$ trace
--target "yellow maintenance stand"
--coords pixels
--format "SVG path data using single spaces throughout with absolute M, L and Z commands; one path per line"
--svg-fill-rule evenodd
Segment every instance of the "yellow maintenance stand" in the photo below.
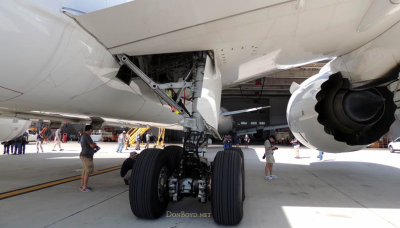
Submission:
M 136 137 L 139 132 L 141 136 L 149 130 L 152 128 L 150 127 L 147 127 L 143 128 L 132 128 L 128 131 L 129 139 L 129 143 L 130 145 L 134 145 L 136 142 Z M 155 145 L 154 143 L 154 147 L 165 147 L 164 140 L 165 132 L 165 128 L 159 128 L 157 141 Z M 145 144 L 145 142 L 142 142 L 142 144 Z

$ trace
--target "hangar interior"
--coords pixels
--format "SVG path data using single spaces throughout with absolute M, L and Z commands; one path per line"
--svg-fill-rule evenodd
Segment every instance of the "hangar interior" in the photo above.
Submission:
M 246 82 L 227 88 L 223 89 L 221 100 L 221 109 L 224 111 L 230 111 L 243 110 L 253 108 L 270 106 L 270 107 L 250 112 L 245 112 L 233 115 L 228 118 L 232 120 L 233 127 L 231 132 L 226 133 L 235 134 L 242 136 L 246 134 L 250 135 L 253 143 L 262 143 L 266 136 L 271 135 L 276 135 L 276 130 L 285 132 L 285 135 L 288 135 L 290 131 L 287 126 L 286 113 L 286 109 L 290 96 L 290 87 L 293 82 L 300 84 L 311 76 L 317 74 L 322 67 L 328 62 L 326 60 L 321 62 L 309 64 L 299 67 L 287 70 L 280 71 L 269 75 L 260 75 L 258 79 Z M 166 137 L 172 141 L 179 141 L 182 137 L 182 133 L 178 131 L 166 130 Z

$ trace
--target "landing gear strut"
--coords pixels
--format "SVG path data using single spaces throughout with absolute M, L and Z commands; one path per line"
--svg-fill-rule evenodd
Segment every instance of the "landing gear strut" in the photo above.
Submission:
M 216 223 L 224 225 L 234 225 L 239 223 L 243 217 L 244 185 L 244 165 L 243 154 L 240 149 L 228 149 L 217 153 L 213 163 L 209 162 L 205 156 L 208 137 L 216 132 L 206 122 L 198 110 L 198 103 L 202 90 L 205 71 L 206 61 L 213 61 L 204 52 L 194 54 L 192 69 L 182 82 L 177 83 L 157 84 L 145 74 L 125 55 L 118 55 L 119 60 L 134 72 L 167 103 L 181 114 L 184 118 L 184 127 L 185 135 L 183 147 L 169 146 L 163 150 L 155 149 L 146 149 L 141 152 L 133 168 L 129 190 L 129 196 L 132 211 L 137 217 L 151 219 L 159 217 L 164 213 L 169 202 L 176 202 L 185 197 L 196 197 L 200 203 L 205 203 L 211 199 L 213 217 Z M 180 100 L 182 91 L 190 88 L 192 95 L 190 107 L 185 107 Z M 168 96 L 163 89 L 172 88 L 180 89 L 175 97 Z

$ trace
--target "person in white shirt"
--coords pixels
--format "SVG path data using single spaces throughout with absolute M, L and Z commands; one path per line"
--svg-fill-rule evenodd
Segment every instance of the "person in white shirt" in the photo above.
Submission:
M 59 150 L 62 151 L 64 150 L 61 147 L 61 128 L 58 128 L 55 133 L 54 139 L 54 143 L 55 143 L 52 151 L 55 151 L 55 149 L 57 145 L 59 146 Z
M 264 158 L 266 159 L 265 174 L 264 180 L 269 180 L 276 179 L 277 177 L 277 176 L 272 174 L 273 166 L 273 165 L 275 162 L 275 160 L 273 154 L 274 153 L 273 150 L 277 149 L 276 147 L 271 144 L 275 142 L 275 139 L 271 136 L 269 136 L 268 140 L 267 138 L 264 144 L 265 148 L 265 153 L 263 157 Z

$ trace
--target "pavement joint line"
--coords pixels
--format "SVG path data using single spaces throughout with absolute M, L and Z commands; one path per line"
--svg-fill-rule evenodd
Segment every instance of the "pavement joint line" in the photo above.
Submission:
M 44 226 L 44 228 L 47 228 L 52 226 L 63 221 L 80 213 L 96 206 L 101 204 L 118 196 L 119 196 L 128 191 L 129 190 L 125 190 L 111 197 L 109 197 L 101 201 L 87 207 L 71 214 L 52 223 Z
M 27 193 L 51 187 L 73 181 L 81 179 L 81 175 L 77 175 L 79 176 L 74 176 L 60 179 L 40 184 L 23 188 L 18 189 L 6 192 L 0 193 L 0 200 L 8 198 Z M 108 168 L 100 170 L 94 172 L 89 176 L 93 176 L 102 174 L 108 172 L 117 170 L 121 168 L 121 166 L 116 166 L 114 167 Z

